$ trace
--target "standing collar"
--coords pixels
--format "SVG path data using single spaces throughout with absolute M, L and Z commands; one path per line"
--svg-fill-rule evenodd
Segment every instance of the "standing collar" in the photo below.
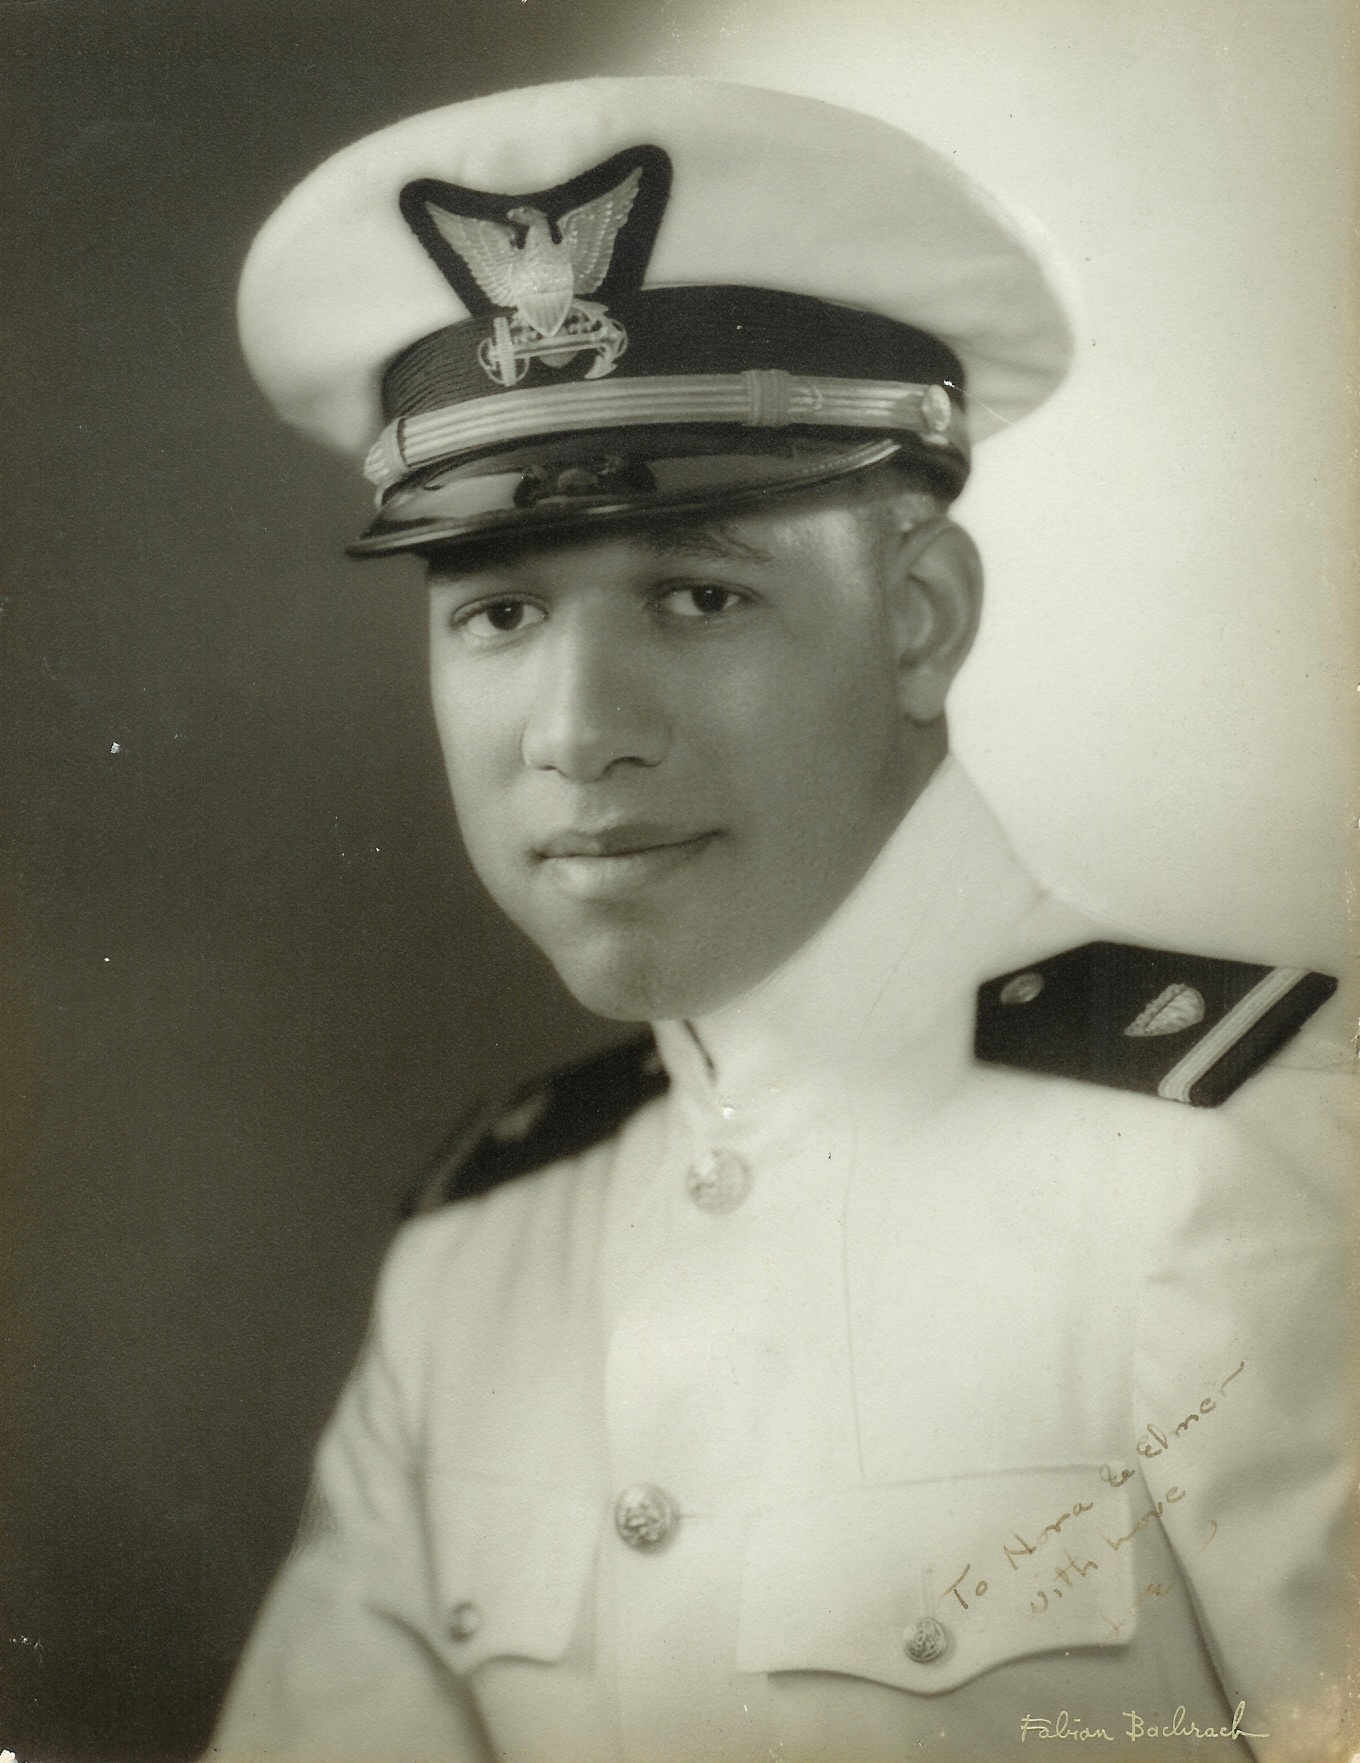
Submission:
M 655 1025 L 661 1054 L 674 1082 L 683 1090 L 728 1109 L 756 1105 L 827 1069 L 856 1061 L 872 1026 L 875 1049 L 901 1047 L 928 1033 L 943 1011 L 996 969 L 997 952 L 1040 897 L 1039 888 L 1019 863 L 991 812 L 957 761 L 946 757 L 855 888 L 815 935 L 773 973 L 741 996 L 690 1024 L 673 1020 Z

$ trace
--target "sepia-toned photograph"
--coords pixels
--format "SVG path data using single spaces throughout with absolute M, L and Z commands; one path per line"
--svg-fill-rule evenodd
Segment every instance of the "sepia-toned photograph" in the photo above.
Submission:
M 1358 10 L 1345 0 L 32 0 L 0 22 L 6 503 L 0 606 L 4 995 L 0 1763 L 988 1763 L 1067 1749 L 1129 1763 L 1355 1763 L 1357 1630 L 1357 692 Z

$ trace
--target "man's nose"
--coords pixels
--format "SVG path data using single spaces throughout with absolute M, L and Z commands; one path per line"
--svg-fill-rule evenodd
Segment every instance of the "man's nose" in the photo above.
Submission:
M 608 620 L 565 619 L 540 643 L 533 701 L 522 739 L 523 760 L 530 768 L 555 771 L 574 782 L 598 781 L 616 764 L 627 763 L 654 766 L 664 758 L 670 743 L 669 721 L 656 682 L 643 659 L 626 651 L 626 641 Z

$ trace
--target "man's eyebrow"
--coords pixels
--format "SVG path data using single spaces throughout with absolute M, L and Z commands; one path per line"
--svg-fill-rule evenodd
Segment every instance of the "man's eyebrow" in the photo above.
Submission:
M 717 561 L 740 561 L 768 564 L 773 561 L 772 555 L 761 547 L 739 537 L 724 525 L 708 524 L 701 526 L 642 531 L 639 536 L 646 547 L 660 557 L 692 558 Z
M 659 558 L 688 558 L 726 562 L 750 562 L 768 565 L 774 561 L 773 553 L 740 537 L 719 522 L 700 525 L 640 529 L 629 536 Z M 484 549 L 474 547 L 465 553 L 432 551 L 427 562 L 427 580 L 433 585 L 451 585 L 469 576 L 485 574 L 489 569 L 509 570 L 526 561 L 532 561 L 539 549 L 532 542 L 508 545 L 491 542 Z M 608 534 L 575 534 L 565 541 L 587 544 Z

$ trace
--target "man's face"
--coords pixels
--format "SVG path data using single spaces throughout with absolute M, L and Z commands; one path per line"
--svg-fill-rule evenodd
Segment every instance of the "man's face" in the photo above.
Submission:
M 461 572 L 431 570 L 432 697 L 458 818 L 472 863 L 499 906 L 545 951 L 576 998 L 603 1015 L 634 1019 L 698 1015 L 741 993 L 784 961 L 824 922 L 862 875 L 911 800 L 915 730 L 900 712 L 875 530 L 854 507 L 819 501 L 703 526 L 656 525 L 644 531 L 523 552 Z

